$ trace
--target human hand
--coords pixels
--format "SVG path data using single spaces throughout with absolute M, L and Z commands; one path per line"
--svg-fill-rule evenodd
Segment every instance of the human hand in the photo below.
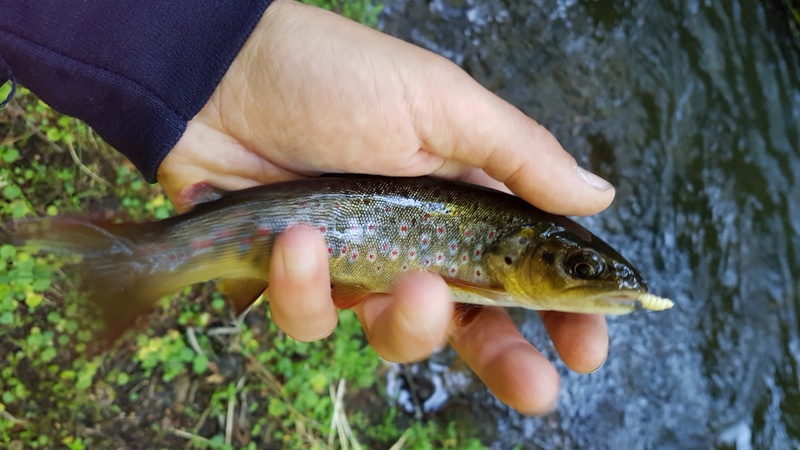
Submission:
M 542 209 L 558 214 L 581 215 L 597 213 L 610 203 L 615 193 L 608 183 L 581 169 L 549 132 L 508 103 L 483 88 L 455 65 L 437 55 L 322 10 L 285 0 L 278 0 L 269 8 L 207 104 L 188 125 L 185 134 L 163 162 L 157 175 L 167 194 L 180 209 L 188 207 L 182 192 L 195 183 L 204 182 L 229 190 L 332 172 L 368 173 L 395 176 L 433 175 L 463 180 L 513 192 Z M 448 340 L 499 399 L 525 414 L 544 414 L 556 406 L 560 380 L 552 364 L 522 337 L 504 309 L 485 307 L 461 320 L 453 320 L 453 308 L 445 282 L 432 274 L 417 274 L 401 280 L 393 293 L 375 294 L 354 307 L 372 347 L 385 359 L 401 362 L 423 359 Z M 277 237 L 270 268 L 270 306 L 275 324 L 297 340 L 314 340 L 328 335 L 336 325 L 337 313 L 331 297 L 327 251 L 323 238 L 313 231 L 301 228 Z M 541 312 L 542 319 L 562 359 L 573 370 L 584 373 L 597 369 L 607 356 L 608 338 L 604 316 Z

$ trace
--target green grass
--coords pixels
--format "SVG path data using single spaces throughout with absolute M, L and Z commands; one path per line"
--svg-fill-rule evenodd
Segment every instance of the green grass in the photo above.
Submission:
M 358 442 L 366 448 L 388 448 L 398 442 L 398 448 L 483 448 L 477 440 L 462 436 L 452 424 L 421 423 L 387 405 L 380 377 L 382 363 L 366 342 L 357 319 L 350 311 L 340 312 L 340 324 L 330 338 L 311 343 L 296 342 L 274 327 L 266 303 L 257 303 L 244 318 L 236 317 L 212 283 L 190 287 L 167 298 L 133 331 L 126 334 L 110 349 L 98 349 L 86 308 L 57 259 L 5 245 L 0 247 L 0 382 L 0 448 L 174 448 L 190 446 L 198 448 L 338 448 Z M 121 220 L 157 220 L 175 213 L 159 187 L 147 184 L 128 161 L 108 147 L 84 122 L 57 113 L 22 87 L 13 102 L 0 112 L 0 221 L 35 216 L 84 213 Z M 375 26 L 380 8 L 367 2 L 333 2 L 322 5 Z M 9 89 L 0 86 L 0 98 Z M 357 408 L 348 405 L 358 398 Z

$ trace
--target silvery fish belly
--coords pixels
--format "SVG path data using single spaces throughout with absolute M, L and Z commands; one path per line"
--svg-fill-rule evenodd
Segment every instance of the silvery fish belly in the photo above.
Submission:
M 639 308 L 662 310 L 673 306 L 671 301 L 648 293 L 642 277 L 619 253 L 572 220 L 543 212 L 512 195 L 472 185 L 426 177 L 402 178 L 343 176 L 290 181 L 226 194 L 217 200 L 200 204 L 188 213 L 155 223 L 111 224 L 76 218 L 44 218 L 10 223 L 0 234 L 0 240 L 55 253 L 81 256 L 76 269 L 81 288 L 99 306 L 110 328 L 121 328 L 151 307 L 158 298 L 189 284 L 222 278 L 222 285 L 240 310 L 253 301 L 267 286 L 271 249 L 276 235 L 299 223 L 314 227 L 326 240 L 330 258 L 331 280 L 338 297 L 359 298 L 368 293 L 390 291 L 398 278 L 409 272 L 428 271 L 444 276 L 456 302 L 587 313 L 624 314 Z

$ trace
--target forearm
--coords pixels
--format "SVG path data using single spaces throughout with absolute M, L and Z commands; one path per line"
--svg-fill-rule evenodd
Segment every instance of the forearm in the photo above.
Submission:
M 188 122 L 205 104 L 262 15 L 270 0 L 237 1 L 233 0 L 209 0 L 185 2 L 174 0 L 147 0 L 87 1 L 41 0 L 34 2 L 0 0 L 0 55 L 10 67 L 14 77 L 59 111 L 85 120 L 113 146 L 128 156 L 149 180 L 153 182 L 160 162 L 182 135 Z

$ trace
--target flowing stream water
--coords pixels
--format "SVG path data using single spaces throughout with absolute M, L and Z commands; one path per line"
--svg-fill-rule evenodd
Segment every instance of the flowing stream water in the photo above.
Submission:
M 616 185 L 618 198 L 606 212 L 580 221 L 623 252 L 649 280 L 653 292 L 672 298 L 678 306 L 667 312 L 610 318 L 611 350 L 604 368 L 591 375 L 577 375 L 556 362 L 564 379 L 558 412 L 538 419 L 519 416 L 482 390 L 452 397 L 440 413 L 464 418 L 494 448 L 579 448 L 583 449 L 694 448 L 780 449 L 800 448 L 800 267 L 800 50 L 783 11 L 767 2 L 719 0 L 611 1 L 571 0 L 389 0 L 383 18 L 383 30 L 439 53 L 462 65 L 477 80 L 549 128 L 580 162 Z M 518 317 L 525 335 L 555 361 L 557 357 L 534 312 L 520 312 Z

